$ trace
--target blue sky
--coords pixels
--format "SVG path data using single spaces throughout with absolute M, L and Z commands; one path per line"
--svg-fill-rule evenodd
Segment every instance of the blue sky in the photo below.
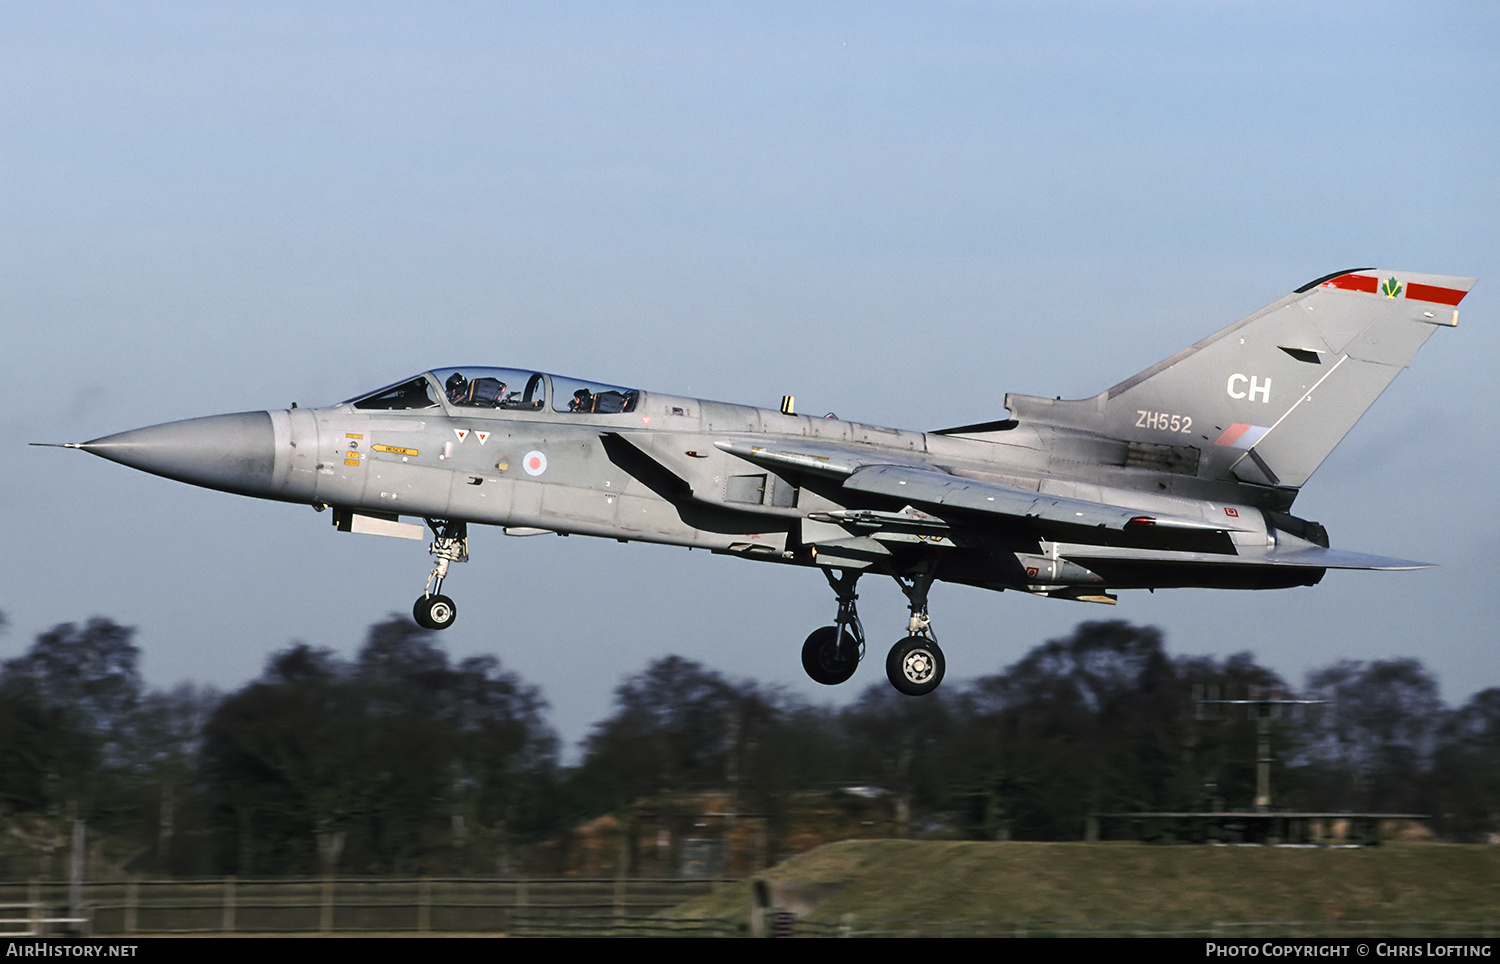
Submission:
M 1318 588 L 1266 593 L 1126 593 L 1114 609 L 939 586 L 932 601 L 952 680 L 994 672 L 1083 619 L 1120 618 L 1162 626 L 1175 653 L 1253 652 L 1292 679 L 1333 660 L 1420 656 L 1453 703 L 1500 681 L 1496 652 L 1495 383 L 1500 252 L 1500 9 L 1493 4 L 1176 2 L 940 4 L 10 3 L 0 6 L 0 424 L 3 428 L 0 657 L 20 653 L 43 628 L 100 614 L 137 627 L 148 679 L 240 685 L 293 639 L 352 652 L 369 623 L 410 607 L 430 563 L 418 543 L 334 533 L 325 514 L 193 489 L 27 441 L 78 440 L 192 415 L 331 403 L 426 368 L 460 363 L 527 366 L 644 388 L 770 406 L 795 393 L 800 409 L 919 429 L 1001 417 L 1004 392 L 1088 396 L 1329 271 L 1359 265 L 1480 277 L 1456 330 L 1441 330 L 1303 491 L 1296 510 L 1327 525 L 1337 547 L 1442 563 L 1418 574 L 1330 574 Z M 881 678 L 875 659 L 838 691 L 805 680 L 796 655 L 803 637 L 835 612 L 818 574 L 671 549 L 481 531 L 448 584 L 463 614 L 442 640 L 457 655 L 492 653 L 546 691 L 565 739 L 605 716 L 618 678 L 669 652 L 818 699 L 840 699 Z M 904 604 L 893 584 L 861 583 L 864 623 L 882 650 L 904 627 Z M 576 567 L 619 574 L 580 594 Z

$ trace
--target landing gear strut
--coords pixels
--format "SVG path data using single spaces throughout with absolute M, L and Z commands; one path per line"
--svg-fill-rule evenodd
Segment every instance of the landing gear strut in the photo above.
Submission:
M 814 681 L 826 685 L 835 685 L 845 682 L 852 676 L 864 654 L 864 635 L 856 609 L 857 595 L 854 590 L 860 572 L 842 569 L 836 577 L 831 569 L 824 569 L 824 573 L 838 598 L 838 612 L 835 625 L 819 628 L 809 635 L 802 648 L 802 660 L 805 671 Z
M 911 615 L 908 628 L 909 635 L 895 644 L 889 652 L 886 663 L 887 676 L 894 688 L 905 695 L 920 696 L 933 692 L 942 680 L 945 672 L 945 658 L 936 641 L 927 607 L 927 596 L 934 576 L 929 569 L 910 577 L 896 576 L 897 582 L 908 599 Z
M 935 569 L 929 564 L 911 575 L 892 574 L 908 599 L 910 611 L 908 635 L 893 646 L 886 660 L 887 677 L 894 688 L 906 695 L 921 696 L 932 692 L 942 681 L 945 671 L 945 658 L 933 634 L 927 603 L 928 592 L 935 577 Z M 825 575 L 838 598 L 838 614 L 834 625 L 819 628 L 806 638 L 802 651 L 804 671 L 816 682 L 827 685 L 843 683 L 852 676 L 864 654 L 865 637 L 856 609 L 857 596 L 854 590 L 861 571 L 823 569 Z
M 429 519 L 425 520 L 434 533 L 434 540 L 428 551 L 438 560 L 428 578 L 423 594 L 413 606 L 413 619 L 422 627 L 433 630 L 445 629 L 453 623 L 456 617 L 456 607 L 452 599 L 441 594 L 441 587 L 451 562 L 464 562 L 468 561 L 466 522 Z

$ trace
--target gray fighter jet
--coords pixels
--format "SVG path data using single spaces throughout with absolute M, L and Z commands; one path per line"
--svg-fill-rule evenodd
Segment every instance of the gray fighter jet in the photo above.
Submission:
M 467 560 L 469 523 L 496 525 L 513 536 L 556 532 L 670 544 L 819 569 L 838 598 L 834 624 L 813 631 L 801 649 L 804 668 L 816 682 L 837 685 L 852 676 L 865 650 L 865 634 L 856 611 L 856 584 L 866 572 L 893 577 L 909 600 L 910 624 L 885 661 L 889 680 L 902 693 L 921 696 L 939 685 L 946 665 L 929 620 L 927 598 L 934 580 L 1110 604 L 1115 590 L 1190 587 L 1265 589 L 1315 585 L 1329 569 L 1418 569 L 1425 564 L 1333 550 L 1323 526 L 1290 514 L 1299 489 L 1437 327 L 1457 325 L 1457 306 L 1475 279 L 1359 269 L 1327 275 L 1094 397 L 1074 401 L 1006 394 L 1007 418 L 921 433 L 795 413 L 788 397 L 780 411 L 648 392 L 523 369 L 462 366 L 428 371 L 333 406 L 198 417 L 68 445 L 141 470 L 207 488 L 328 509 L 338 530 L 419 539 L 430 529 L 435 563 L 413 615 L 420 625 L 437 630 L 453 624 L 457 607 L 441 592 L 451 563 Z

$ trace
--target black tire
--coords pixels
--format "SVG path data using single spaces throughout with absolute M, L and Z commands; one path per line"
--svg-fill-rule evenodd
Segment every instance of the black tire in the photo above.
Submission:
M 843 634 L 844 647 L 837 645 L 838 629 L 832 625 L 816 629 L 806 640 L 802 649 L 802 663 L 806 672 L 814 681 L 824 685 L 836 685 L 847 681 L 858 667 L 858 645 L 846 630 Z M 844 658 L 843 653 L 853 653 L 855 658 Z
M 431 630 L 442 630 L 452 625 L 456 618 L 456 607 L 452 599 L 443 595 L 421 596 L 413 606 L 413 617 L 418 625 Z
M 900 640 L 891 649 L 886 662 L 887 675 L 893 687 L 904 695 L 921 696 L 931 693 L 942 681 L 945 671 L 945 659 L 940 649 L 934 641 L 926 637 L 913 635 Z

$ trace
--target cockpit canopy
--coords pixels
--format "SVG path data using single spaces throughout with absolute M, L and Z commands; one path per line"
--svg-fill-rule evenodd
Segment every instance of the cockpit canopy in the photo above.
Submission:
M 614 414 L 634 411 L 640 391 L 528 370 L 481 367 L 476 366 L 438 369 L 346 401 L 358 410 L 414 410 L 436 408 L 541 411 L 550 403 L 553 412 L 577 414 Z

